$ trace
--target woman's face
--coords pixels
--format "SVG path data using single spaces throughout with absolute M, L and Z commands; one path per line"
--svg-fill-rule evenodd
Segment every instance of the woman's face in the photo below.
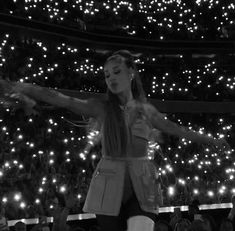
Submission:
M 128 68 L 120 56 L 120 59 L 117 59 L 111 60 L 105 64 L 104 69 L 105 79 L 108 89 L 114 94 L 118 94 L 130 91 L 131 89 L 131 82 L 133 70 L 132 68 Z

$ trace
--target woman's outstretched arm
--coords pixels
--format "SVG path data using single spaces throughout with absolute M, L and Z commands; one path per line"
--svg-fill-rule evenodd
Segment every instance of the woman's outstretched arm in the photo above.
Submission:
M 23 94 L 29 97 L 39 101 L 45 102 L 49 104 L 67 109 L 77 114 L 82 115 L 90 116 L 94 117 L 98 117 L 103 113 L 103 109 L 102 104 L 100 101 L 93 99 L 88 99 L 84 100 L 68 96 L 61 93 L 55 90 L 27 83 L 11 82 L 6 81 L 0 79 L 0 87 L 3 89 L 4 93 L 10 95 L 15 93 L 16 94 L 18 93 Z
M 185 127 L 179 125 L 169 120 L 164 118 L 163 114 L 160 113 L 154 106 L 150 105 L 147 106 L 147 110 L 149 113 L 151 122 L 155 128 L 156 128 L 168 134 L 176 136 L 180 138 L 185 138 L 194 142 L 202 144 L 209 144 L 217 146 L 221 148 L 225 148 L 228 149 L 230 148 L 228 143 L 227 143 L 225 139 L 216 139 L 212 137 L 190 130 Z

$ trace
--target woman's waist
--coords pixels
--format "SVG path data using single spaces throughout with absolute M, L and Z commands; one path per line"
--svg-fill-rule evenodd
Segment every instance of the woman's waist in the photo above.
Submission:
M 102 154 L 102 158 L 113 160 L 148 160 L 150 159 L 148 153 L 146 152 L 133 152 L 133 150 L 131 151 L 127 151 L 129 152 L 118 154 L 120 155 L 116 154 L 117 155 L 110 153 L 104 153 Z
M 102 159 L 111 160 L 124 161 L 128 161 L 143 160 L 149 160 L 149 157 L 147 156 L 136 157 L 134 156 L 114 156 L 104 155 L 103 154 Z
M 148 141 L 144 139 L 136 137 L 137 138 L 133 138 L 130 143 L 127 147 L 126 153 L 120 153 L 118 156 L 117 154 L 115 155 L 112 153 L 103 153 L 104 158 L 105 157 L 114 158 L 125 159 L 129 158 L 130 159 L 147 159 L 148 157 Z
M 133 136 L 131 141 L 127 148 L 127 156 L 134 157 L 147 157 L 148 153 L 148 140 L 139 137 L 135 137 Z

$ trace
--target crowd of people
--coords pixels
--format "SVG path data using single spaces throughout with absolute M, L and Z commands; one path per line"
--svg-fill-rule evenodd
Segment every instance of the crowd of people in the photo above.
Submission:
M 54 198 L 58 196 L 63 202 L 63 193 L 60 192 L 60 186 L 65 185 L 69 186 L 73 185 L 74 194 L 81 196 L 70 212 L 74 214 L 82 212 L 82 206 L 85 199 L 92 174 L 101 155 L 99 145 L 91 149 L 85 162 L 78 156 L 85 148 L 87 143 L 86 128 L 77 127 L 69 123 L 70 119 L 72 122 L 74 118 L 71 114 L 58 109 L 43 110 L 38 107 L 38 114 L 29 116 L 25 116 L 25 112 L 21 109 L 4 112 L 2 118 L 7 129 L 8 135 L 3 131 L 0 136 L 1 150 L 1 162 L 3 166 L 7 161 L 11 166 L 5 169 L 4 175 L 1 179 L 1 198 L 8 197 L 8 201 L 5 205 L 6 212 L 9 219 L 24 218 L 32 218 L 43 212 L 44 214 L 49 215 L 50 211 L 50 207 Z M 216 182 L 216 176 L 210 175 L 203 177 L 205 187 L 201 181 L 192 180 L 188 182 L 187 187 L 178 186 L 178 190 L 177 197 L 168 195 L 166 190 L 169 185 L 177 183 L 177 176 L 180 172 L 176 165 L 172 164 L 176 172 L 162 175 L 162 182 L 165 186 L 164 191 L 164 205 L 169 206 L 173 203 L 177 205 L 190 203 L 193 197 L 199 198 L 200 203 L 213 203 L 228 202 L 230 194 L 220 194 L 218 198 L 205 196 L 202 190 L 199 195 L 193 196 L 192 194 L 193 188 L 199 188 L 214 187 L 214 182 Z M 164 137 L 166 143 L 171 144 L 172 150 L 167 150 L 167 146 L 162 145 L 163 153 L 168 159 L 175 158 L 170 154 L 174 148 L 176 140 Z M 14 196 L 17 192 L 21 192 L 28 205 L 23 209 L 19 207 L 19 202 L 14 200 Z M 157 151 L 156 156 L 156 163 L 163 167 L 166 163 Z M 192 149 L 186 148 L 185 159 L 190 158 L 189 152 L 193 153 L 196 147 L 193 145 Z M 224 157 L 223 166 L 229 165 L 229 160 Z M 41 199 L 41 204 L 34 203 L 37 197 Z M 35 145 L 30 148 L 25 142 L 27 141 Z M 11 141 L 14 141 L 14 152 L 12 152 L 13 145 L 9 145 Z M 46 177 L 46 184 L 43 184 L 43 177 Z M 19 166 L 22 162 L 24 168 L 20 169 Z M 69 143 L 64 143 L 64 139 L 68 139 Z M 18 160 L 18 164 L 14 165 L 14 160 Z M 43 192 L 39 192 L 40 187 L 43 187 Z M 48 128 L 52 128 L 52 132 L 48 132 Z M 22 133 L 23 139 L 18 138 Z M 30 118 L 34 122 L 29 122 Z M 95 154 L 96 158 L 91 157 Z M 62 115 L 65 119 L 61 119 Z M 49 123 L 52 119 L 53 123 Z M 53 163 L 49 162 L 53 159 Z M 66 151 L 69 153 L 67 156 Z M 56 179 L 56 182 L 52 181 Z
M 188 206 L 188 212 L 181 212 L 179 207 L 174 209 L 174 212 L 170 213 L 166 216 L 159 215 L 159 217 L 156 221 L 154 231 L 234 231 L 235 203 L 235 198 L 233 197 L 231 202 L 233 206 L 228 213 L 222 213 L 219 219 L 213 216 L 213 213 L 210 213 L 210 210 L 206 211 L 201 211 L 196 200 Z M 67 220 L 70 210 L 75 202 L 74 198 L 71 194 L 66 197 L 66 201 L 64 206 L 59 205 L 52 211 L 51 215 L 53 218 L 53 222 L 51 223 L 48 222 L 47 217 L 42 215 L 38 217 L 38 224 L 34 225 L 26 225 L 26 223 L 22 221 L 15 222 L 14 226 L 10 227 L 7 224 L 7 219 L 4 212 L 3 208 L 1 209 L 0 218 L 0 230 L 5 231 L 9 230 L 20 231 L 101 231 L 100 227 L 95 223 L 90 225 L 86 225 L 86 227 L 79 225 L 79 221 L 68 222 Z
M 2 230 L 7 230 L 6 221 L 10 219 L 41 217 L 40 222 L 31 230 L 84 230 L 65 223 L 69 213 L 76 214 L 81 213 L 87 194 L 92 175 L 101 156 L 100 143 L 93 147 L 89 147 L 89 152 L 84 153 L 88 140 L 86 118 L 72 115 L 69 111 L 58 109 L 26 98 L 19 103 L 12 99 L 0 109 L 1 132 L 0 137 L 1 188 L 0 195 L 2 199 Z M 201 214 L 197 206 L 189 204 L 196 198 L 202 203 L 229 202 L 233 185 L 233 168 L 225 172 L 225 168 L 230 168 L 232 156 L 221 152 L 218 159 L 216 151 L 190 144 L 183 140 L 177 140 L 165 134 L 161 138 L 161 149 L 155 148 L 155 161 L 158 168 L 162 170 L 160 178 L 163 188 L 162 193 L 165 206 L 187 204 L 195 211 L 184 216 L 177 208 L 169 220 L 156 220 L 155 231 L 171 230 L 178 231 L 214 231 L 232 230 L 234 209 L 222 220 L 215 222 L 209 214 Z M 203 6 L 197 3 L 192 6 L 180 5 L 163 5 L 164 14 L 175 10 L 175 19 L 183 18 L 182 27 L 178 33 L 176 25 L 168 22 L 157 27 L 152 26 L 157 12 L 152 12 L 150 7 L 148 13 L 143 13 L 140 6 L 135 1 L 130 5 L 121 5 L 117 15 L 107 7 L 103 8 L 104 4 L 99 1 L 98 5 L 91 5 L 89 10 L 98 9 L 97 14 L 84 14 L 86 6 L 76 0 L 74 12 L 71 1 L 68 6 L 64 0 L 63 6 L 68 12 L 63 20 L 59 17 L 49 18 L 50 13 L 43 8 L 45 2 L 35 1 L 36 11 L 30 6 L 31 1 L 4 2 L 1 12 L 28 18 L 31 14 L 33 19 L 56 23 L 78 27 L 83 30 L 100 31 L 97 21 L 103 26 L 107 21 L 107 17 L 112 19 L 114 34 L 136 36 L 146 38 L 155 38 L 196 39 L 230 39 L 227 29 L 232 27 L 234 22 L 225 18 L 224 13 L 229 16 L 234 5 L 227 4 L 226 8 L 222 3 L 212 5 L 214 14 L 209 14 L 214 20 L 202 20 L 207 14 L 208 4 Z M 7 80 L 36 83 L 41 86 L 93 92 L 105 92 L 102 62 L 107 58 L 107 51 L 92 50 L 84 47 L 76 48 L 64 43 L 61 44 L 49 41 L 41 41 L 28 37 L 18 37 L 10 34 L 1 34 L 0 76 Z M 233 90 L 234 86 L 232 65 L 226 65 L 233 62 L 233 56 L 222 54 L 211 57 L 196 58 L 188 55 L 170 56 L 147 56 L 143 54 L 135 54 L 136 62 L 143 77 L 143 85 L 148 96 L 163 100 L 180 100 L 231 101 L 234 95 Z M 218 136 L 223 133 L 230 141 L 234 139 L 233 122 L 233 115 L 184 115 L 180 114 L 167 115 L 172 120 L 191 127 L 199 132 L 202 128 Z M 189 18 L 195 14 L 200 21 L 195 21 L 194 29 L 188 32 Z M 15 226 L 15 230 L 26 230 L 26 225 L 19 221 Z M 51 227 L 45 220 L 45 216 L 54 216 L 54 221 Z M 173 185 L 177 190 L 176 194 L 169 195 L 167 190 Z M 210 22 L 223 22 L 219 30 L 217 23 Z M 100 230 L 97 225 L 89 230 Z M 132 26 L 123 25 L 127 20 Z M 211 171 L 211 164 L 217 166 Z M 180 16 L 182 10 L 187 13 Z M 69 191 L 72 195 L 66 196 Z M 226 187 L 220 183 L 226 183 Z
M 65 111 L 39 104 L 34 105 L 30 108 L 18 104 L 18 109 L 15 107 L 8 111 L 1 107 L 2 126 L 7 126 L 7 131 L 2 130 L 1 141 L 1 156 L 2 164 L 8 161 L 13 162 L 14 157 L 24 164 L 24 168 L 19 170 L 16 165 L 7 171 L 1 179 L 3 185 L 2 196 L 14 191 L 23 191 L 27 201 L 34 201 L 26 186 L 30 181 L 31 189 L 37 194 L 42 180 L 45 175 L 48 181 L 53 181 L 54 176 L 61 185 L 67 181 L 68 176 L 77 188 L 76 193 L 81 194 L 80 203 L 84 200 L 93 170 L 100 156 L 99 146 L 91 150 L 89 157 L 85 162 L 78 157 L 86 145 L 87 139 L 87 128 L 81 128 L 84 124 L 84 118 L 73 115 Z M 105 88 L 102 82 L 102 75 L 101 62 L 104 58 L 100 53 L 82 48 L 75 54 L 68 51 L 72 49 L 69 45 L 59 46 L 62 48 L 57 50 L 55 46 L 44 45 L 39 46 L 38 41 L 31 38 L 19 38 L 10 35 L 7 39 L 3 34 L 7 42 L 2 51 L 2 55 L 7 58 L 1 69 L 1 75 L 6 79 L 17 81 L 25 76 L 31 81 L 35 82 L 42 86 L 86 91 L 97 92 L 104 92 Z M 206 175 L 195 165 L 190 164 L 190 160 L 195 153 L 201 153 L 200 161 L 208 153 L 203 148 L 193 145 L 185 145 L 183 140 L 179 145 L 178 141 L 168 136 L 163 136 L 162 153 L 157 150 L 157 163 L 168 173 L 162 176 L 162 180 L 165 186 L 164 193 L 165 205 L 190 203 L 193 189 L 198 188 L 200 192 L 197 196 L 201 203 L 217 203 L 229 201 L 230 194 L 219 194 L 215 197 L 205 197 L 208 188 L 218 190 L 217 186 L 218 174 L 222 182 L 226 175 L 220 169 L 230 165 L 231 160 L 223 153 L 220 157 L 221 164 L 211 172 L 210 166 L 205 166 L 205 170 L 211 173 Z M 223 101 L 230 101 L 233 96 L 232 90 L 227 89 L 225 83 L 219 81 L 215 75 L 207 72 L 208 78 L 202 80 L 203 86 L 198 85 L 188 85 L 184 78 L 173 79 L 173 76 L 165 76 L 168 80 L 167 85 L 172 84 L 188 87 L 190 90 L 186 92 L 179 91 L 167 92 L 163 94 L 156 89 L 156 93 L 151 92 L 151 75 L 161 76 L 162 68 L 154 69 L 148 67 L 142 79 L 147 94 L 154 98 L 168 100 L 190 100 L 194 99 L 208 101 L 212 100 Z M 174 121 L 179 121 L 186 126 L 192 126 L 196 131 L 203 127 L 212 134 L 219 132 L 228 133 L 231 141 L 235 138 L 232 126 L 233 115 L 227 114 L 189 114 L 175 113 L 167 116 Z M 190 178 L 186 185 L 178 184 L 177 180 L 178 176 L 184 176 L 180 169 L 186 170 Z M 166 192 L 169 185 L 178 185 L 178 197 L 169 197 Z M 172 62 L 173 71 L 179 75 L 174 69 L 180 67 L 177 60 L 175 64 L 171 58 L 163 58 L 162 63 Z M 44 185 L 50 199 L 54 194 L 53 183 Z M 50 165 L 50 155 L 51 150 L 57 154 L 51 157 L 55 163 Z M 165 168 L 170 163 L 175 171 L 171 173 Z M 159 85 L 164 85 L 164 77 L 156 79 Z M 175 153 L 180 153 L 185 162 L 181 163 Z M 12 145 L 8 146 L 13 139 L 16 151 L 11 152 Z M 18 179 L 14 179 L 14 175 L 12 170 L 17 168 Z M 233 188 L 233 181 L 227 181 L 228 188 Z M 27 209 L 17 209 L 18 213 L 25 213 Z M 220 95 L 215 97 L 215 89 L 219 89 Z M 34 156 L 24 155 L 27 153 L 32 155 L 32 149 L 34 149 Z M 70 154 L 69 160 L 65 154 L 67 150 Z M 84 73 L 86 64 L 88 65 L 87 74 Z M 74 162 L 82 167 L 75 168 Z M 33 147 L 25 143 L 27 141 L 32 143 Z M 193 179 L 196 172 L 199 179 Z M 10 218 L 22 216 L 14 214 Z M 207 88 L 207 84 L 211 84 L 212 88 Z M 63 141 L 69 139 L 69 145 Z M 90 158 L 95 153 L 96 159 Z M 23 135 L 23 139 L 19 138 L 19 134 Z M 25 217 L 33 217 L 32 213 Z M 76 67 L 71 67 L 77 61 Z M 93 59 L 87 62 L 90 56 Z M 148 60 L 143 54 L 143 59 Z M 93 74 L 96 69 L 98 74 Z M 44 46 L 48 49 L 43 51 Z M 140 70 L 143 65 L 139 64 Z M 14 51 L 10 48 L 14 46 Z M 60 53 L 65 50 L 65 54 Z M 47 58 L 43 58 L 46 53 Z M 74 71 L 78 68 L 79 72 Z M 92 72 L 89 67 L 93 68 Z
M 57 110 L 57 116 L 55 117 L 55 113 L 47 112 L 43 115 L 42 110 L 39 115 L 30 117 L 34 119 L 32 123 L 26 122 L 29 119 L 22 110 L 18 110 L 11 115 L 6 114 L 2 117 L 10 135 L 1 134 L 1 160 L 2 164 L 9 163 L 10 167 L 5 169 L 4 176 L 1 180 L 1 197 L 7 196 L 11 198 L 5 206 L 6 212 L 9 219 L 35 217 L 35 215 L 45 209 L 44 213 L 48 215 L 50 206 L 53 200 L 56 196 L 63 197 L 63 192 L 60 194 L 60 186 L 66 185 L 66 187 L 73 185 L 73 192 L 81 195 L 81 197 L 77 202 L 73 209 L 73 213 L 77 213 L 81 212 L 81 204 L 85 197 L 87 189 L 96 160 L 90 159 L 85 162 L 80 159 L 78 155 L 83 149 L 86 143 L 86 138 L 79 140 L 85 133 L 83 129 L 78 129 L 67 122 L 63 120 L 61 121 L 60 116 L 65 116 L 65 114 Z M 18 202 L 14 201 L 14 196 L 17 192 L 21 192 L 30 206 L 23 209 L 20 208 Z M 63 141 L 70 132 L 73 132 L 74 141 L 70 141 L 69 149 Z M 50 123 L 51 115 L 54 123 L 58 123 L 58 126 L 54 126 L 51 133 L 45 130 Z M 26 140 L 30 141 L 37 147 L 33 156 L 31 148 L 25 142 Z M 12 157 L 10 144 L 11 139 L 15 141 L 15 152 Z M 42 198 L 42 204 L 35 204 L 35 194 Z M 43 184 L 43 177 L 46 177 L 46 184 Z M 19 139 L 19 134 L 23 134 L 23 139 Z M 24 167 L 22 169 L 18 168 L 21 163 Z M 18 160 L 18 164 L 13 164 L 14 160 Z M 71 162 L 77 163 L 72 168 Z M 43 192 L 39 192 L 40 187 L 43 187 Z M 24 120 L 26 126 L 21 127 Z M 22 128 L 18 131 L 15 130 L 16 127 Z M 49 162 L 53 159 L 53 163 Z
M 7 126 L 8 134 L 2 129 L 1 142 L 1 156 L 2 164 L 9 161 L 13 163 L 14 158 L 24 164 L 24 168 L 19 170 L 17 165 L 7 171 L 1 179 L 2 185 L 2 197 L 10 194 L 12 198 L 15 192 L 21 191 L 30 205 L 35 203 L 29 190 L 34 191 L 37 195 L 43 177 L 47 175 L 48 181 L 53 181 L 54 176 L 61 185 L 70 177 L 72 184 L 77 185 L 76 193 L 81 195 L 78 203 L 83 203 L 86 195 L 91 176 L 100 155 L 98 147 L 91 151 L 90 156 L 85 162 L 80 159 L 78 155 L 84 148 L 86 144 L 86 130 L 78 124 L 84 119 L 76 117 L 64 111 L 37 104 L 35 108 L 26 108 L 21 105 L 18 110 L 12 109 L 6 112 L 5 108 L 1 108 L 1 116 L 4 121 L 1 126 Z M 17 81 L 23 76 L 27 76 L 32 81 L 44 86 L 72 89 L 95 92 L 104 92 L 105 88 L 102 82 L 102 69 L 98 69 L 104 57 L 92 50 L 87 51 L 81 47 L 77 55 L 68 51 L 71 46 L 65 45 L 60 48 L 66 51 L 64 55 L 54 46 L 45 45 L 48 51 L 44 51 L 37 41 L 31 38 L 18 38 L 10 35 L 2 51 L 2 55 L 7 58 L 1 69 L 1 74 L 6 79 Z M 202 148 L 194 146 L 185 146 L 181 144 L 181 149 L 178 148 L 178 141 L 170 137 L 164 136 L 165 143 L 161 145 L 164 156 L 160 158 L 160 165 L 165 166 L 168 162 L 163 161 L 165 156 L 173 165 L 174 171 L 161 176 L 165 187 L 164 194 L 166 205 L 177 204 L 187 204 L 191 200 L 193 188 L 200 188 L 200 194 L 195 196 L 203 203 L 217 203 L 229 201 L 230 194 L 219 194 L 215 197 L 203 197 L 207 192 L 203 189 L 217 189 L 218 175 L 221 175 L 221 182 L 226 176 L 220 167 L 229 166 L 230 160 L 224 155 L 220 156 L 222 164 L 210 174 L 206 175 L 199 171 L 197 165 L 188 164 L 195 152 L 205 152 Z M 213 99 L 217 101 L 231 100 L 233 96 L 232 91 L 227 89 L 226 84 L 216 78 L 212 78 L 215 74 L 207 73 L 208 78 L 203 80 L 203 86 L 195 85 L 187 92 L 177 91 L 161 93 L 161 91 L 151 92 L 151 75 L 161 76 L 162 68 L 154 69 L 150 66 L 144 74 L 143 81 L 146 91 L 150 96 L 165 100 L 178 99 L 191 100 L 195 99 L 209 101 Z M 190 125 L 196 130 L 200 130 L 200 126 L 205 127 L 212 133 L 216 134 L 220 125 L 222 131 L 229 135 L 231 140 L 235 137 L 231 126 L 233 119 L 233 115 L 202 114 L 198 115 L 177 113 L 167 116 L 175 121 L 180 121 L 186 126 Z M 13 219 L 17 217 L 34 217 L 34 209 L 26 208 L 22 209 L 8 202 L 8 216 Z M 46 208 L 50 206 L 50 202 L 58 188 L 54 190 L 54 186 L 51 182 L 52 187 L 46 184 L 46 195 L 43 200 Z M 179 185 L 176 177 L 181 175 L 182 164 L 191 178 L 186 185 Z M 178 184 L 178 197 L 168 197 L 167 192 L 168 186 Z M 174 84 L 174 80 L 178 85 L 187 86 L 184 78 L 174 79 L 170 76 L 167 84 Z M 172 74 L 179 65 L 170 58 L 164 58 L 160 61 L 166 64 L 172 61 Z M 24 155 L 32 152 L 29 145 L 24 144 L 26 140 L 34 144 L 35 157 Z M 57 152 L 53 165 L 49 163 L 50 159 L 47 155 L 51 151 Z M 85 64 L 98 70 L 96 74 L 87 68 L 88 74 L 84 74 Z M 186 162 L 181 164 L 175 154 L 180 152 Z M 71 63 L 75 63 L 79 55 L 82 59 L 77 62 L 77 67 L 71 67 Z M 67 151 L 71 153 L 69 162 L 66 162 L 67 157 L 63 154 Z M 164 76 L 158 79 L 158 84 L 164 86 Z M 202 180 L 194 180 L 193 171 L 197 173 Z M 13 139 L 16 150 L 11 152 L 12 145 L 8 146 Z M 71 164 L 76 162 L 80 167 L 71 169 Z M 81 211 L 81 206 L 74 207 L 74 213 Z M 17 179 L 14 179 L 13 169 L 18 171 Z M 226 183 L 230 188 L 234 187 L 231 180 Z M 215 97 L 215 89 L 219 89 L 220 95 Z M 67 145 L 63 141 L 67 138 L 72 145 Z M 90 64 L 86 61 L 89 57 L 93 57 Z M 212 125 L 220 120 L 218 127 Z M 53 128 L 53 133 L 48 132 L 48 128 Z M 207 88 L 207 84 L 211 84 L 212 88 Z M 79 65 L 84 65 L 82 72 Z M 19 139 L 20 133 L 25 138 Z M 205 169 L 210 172 L 210 165 Z M 96 159 L 90 157 L 95 153 Z M 54 67 L 54 71 L 46 71 L 48 70 Z M 30 118 L 35 122 L 29 123 Z M 48 58 L 42 58 L 46 54 Z M 54 63 L 59 65 L 55 68 Z M 53 123 L 49 122 L 52 117 Z M 14 51 L 10 48 L 14 46 Z M 49 78 L 44 78 L 46 74 Z M 30 189 L 26 186 L 31 185 Z M 74 70 L 78 68 L 79 72 Z M 33 77 L 35 73 L 37 78 Z M 44 154 L 40 153 L 42 149 Z M 15 128 L 19 127 L 20 131 Z
M 43 93 L 42 95 L 43 88 L 39 87 L 36 86 L 36 87 L 31 84 L 27 85 L 27 84 L 18 83 L 19 87 L 21 87 L 22 87 L 22 90 L 25 91 L 26 96 L 24 97 L 29 96 L 33 99 L 37 99 L 38 100 L 42 99 L 45 102 L 51 103 L 53 105 L 61 105 L 56 103 L 58 102 L 58 99 L 60 96 L 62 101 L 63 97 L 66 99 L 71 99 L 71 98 L 55 92 L 56 91 L 48 90 L 44 89 L 45 93 L 45 97 Z M 201 135 L 201 134 L 190 131 L 182 130 L 182 135 L 183 133 L 185 137 L 192 138 L 195 142 L 202 143 L 210 143 L 210 142 L 215 145 L 226 145 L 226 147 L 228 147 L 226 141 L 224 140 L 214 139 L 205 135 Z M 11 83 L 2 80 L 1 83 L 2 88 L 3 86 L 4 95 L 8 96 L 7 95 L 7 93 Z M 10 119 L 9 116 L 5 118 L 4 117 L 2 121 L 6 122 L 8 121 L 9 123 L 12 122 L 11 117 Z M 88 211 L 92 211 L 92 209 L 91 209 L 93 205 L 89 204 L 89 201 L 88 204 L 85 203 L 85 209 L 88 205 L 88 210 L 86 209 Z M 50 145 L 49 142 L 48 144 L 44 138 L 42 143 L 47 149 Z M 20 155 L 25 154 L 23 155 L 27 154 L 21 150 L 15 150 L 15 147 L 13 152 L 18 151 L 19 156 Z M 11 137 L 10 137 L 8 132 L 5 131 L 9 129 L 9 128 L 7 129 L 3 129 L 4 132 L 6 132 L 5 134 L 8 139 L 8 135 L 11 141 Z M 180 134 L 181 131 L 179 127 L 175 130 L 175 134 Z M 43 180 L 42 185 L 46 183 L 44 182 L 47 181 L 49 177 L 47 177 L 48 175 L 47 173 L 47 176 L 42 178 L 47 178 Z M 73 188 L 69 188 L 68 191 L 70 192 L 74 190 L 74 185 L 73 183 Z M 72 181 L 68 174 L 66 174 L 67 180 L 68 178 L 71 182 Z M 80 187 L 80 182 L 77 181 L 77 178 L 76 180 L 76 184 L 77 182 L 78 187 Z M 173 124 L 175 123 L 170 122 L 173 130 L 174 126 Z M 103 160 L 104 162 L 105 158 L 104 155 L 101 159 L 101 161 Z M 20 98 L 20 102 L 24 100 L 25 100 L 25 98 Z M 97 175 L 93 175 L 93 179 L 99 179 L 95 177 Z M 129 52 L 128 54 L 128 58 L 132 57 Z M 62 220 L 60 216 L 59 215 L 58 221 Z M 16 131 L 22 131 L 18 127 Z M 66 129 L 64 129 L 64 131 L 62 133 L 66 134 Z M 33 190 L 29 189 L 29 190 L 31 194 Z M 123 82 L 126 81 L 123 76 Z M 37 124 L 40 126 L 42 125 L 39 123 L 35 123 Z M 154 173 L 154 182 L 156 177 Z M 10 134 L 12 134 L 12 131 L 9 130 Z M 54 155 L 54 151 L 53 150 L 52 156 Z M 31 179 L 35 180 L 36 179 L 32 177 Z M 54 122 L 52 122 L 52 124 L 57 124 Z M 15 128 L 17 124 L 14 124 L 14 126 Z M 9 144 L 12 142 L 8 140 Z M 130 78 L 135 75 L 129 75 L 131 76 Z M 49 194 L 50 196 L 50 192 L 46 194 L 48 195 Z M 42 151 L 42 153 L 38 153 L 39 155 L 43 153 Z M 46 172 L 50 174 L 50 171 Z M 114 56 L 114 57 L 118 57 L 120 56 Z M 131 81 L 133 79 L 130 79 L 130 83 Z M 28 90 L 27 92 L 27 89 L 30 89 L 30 91 Z M 167 131 L 172 131 L 171 129 Z M 52 153 L 49 153 L 49 157 L 50 155 Z M 30 184 L 28 185 L 32 186 L 32 184 Z M 66 204 L 66 199 L 65 201 L 65 206 Z M 135 76 L 137 76 L 137 71 L 136 74 Z M 61 150 L 61 147 L 58 148 Z M 154 196 L 157 196 L 155 193 Z M 66 105 L 68 104 L 64 104 L 62 105 Z M 80 107 L 82 108 L 81 104 L 80 106 Z M 49 164 L 51 163 L 49 160 Z M 78 175 L 76 171 L 76 175 Z M 152 208 L 151 206 L 151 210 L 152 212 Z M 65 210 L 63 210 L 62 215 L 64 211 Z M 175 220 L 173 219 L 174 220 L 170 222 L 172 222 Z M 137 70 L 135 69 L 134 69 L 132 70 Z M 53 101 L 50 100 L 53 99 Z M 80 101 L 77 102 L 81 103 L 80 102 Z M 7 110 L 8 112 L 10 111 L 8 110 Z M 134 152 L 135 154 L 137 153 L 135 152 Z M 54 162 L 53 160 L 52 164 Z M 47 165 L 45 164 L 44 164 L 45 166 Z M 54 174 L 56 173 L 54 172 L 53 172 Z M 97 174 L 99 174 L 98 171 Z M 125 188 L 124 192 L 126 190 Z M 122 56 L 121 57 L 125 57 L 123 56 Z M 132 62 L 133 64 L 133 59 Z M 6 167 L 6 162 L 5 165 Z M 8 166 L 9 168 L 9 163 Z M 17 178 L 18 180 L 18 175 Z M 125 52 L 124 54 L 126 54 Z M 110 65 L 112 65 L 111 63 Z M 106 71 L 105 73 L 107 73 Z M 136 78 L 138 77 L 134 77 Z M 136 79 L 135 81 L 137 81 Z M 170 126 L 169 124 L 168 126 Z M 107 163 L 109 163 L 108 161 Z M 28 170 L 27 172 L 29 172 Z M 8 179 L 7 177 L 6 179 Z M 76 207 L 78 207 L 77 205 Z M 90 208 L 89 207 L 90 206 L 91 206 Z M 60 224 L 59 226 L 61 226 Z M 58 134 L 58 131 L 57 132 Z M 73 138 L 74 140 L 74 137 Z M 34 157 L 34 154 L 33 155 Z M 40 160 L 40 157 L 39 158 Z M 99 172 L 99 169 L 98 170 Z M 53 183 L 53 180 L 52 181 Z M 89 196 L 89 193 L 88 194 Z M 87 203 L 87 200 L 86 201 Z M 94 200 L 93 201 L 94 203 Z M 67 214 L 68 216 L 68 213 Z M 55 219 L 56 221 L 56 218 Z
M 233 38 L 234 34 L 234 22 L 233 15 L 234 4 L 230 1 L 194 1 L 189 3 L 188 1 L 163 1 L 159 2 L 151 1 L 117 1 L 113 2 L 105 1 L 90 1 L 89 3 L 75 0 L 71 1 L 29 1 L 17 0 L 4 2 L 1 8 L 1 12 L 30 19 L 53 23 L 78 29 L 94 32 L 100 32 L 104 33 L 111 30 L 113 34 L 127 36 L 156 39 L 180 39 L 195 40 L 199 39 L 208 40 L 220 40 Z

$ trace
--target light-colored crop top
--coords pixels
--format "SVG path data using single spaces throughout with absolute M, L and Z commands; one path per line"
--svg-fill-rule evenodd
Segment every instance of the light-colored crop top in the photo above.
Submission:
M 125 116 L 125 120 L 129 130 L 130 134 L 130 138 L 129 140 L 127 154 L 124 156 L 131 157 L 142 157 L 147 155 L 148 144 L 149 138 L 153 128 L 147 115 L 146 108 L 145 110 L 144 105 L 134 100 L 132 100 L 127 103 L 125 107 L 120 106 L 123 111 Z M 103 156 L 112 156 L 112 154 L 108 154 L 104 153 L 104 150 L 102 150 Z M 103 145 L 103 141 L 102 139 L 102 143 Z
M 147 141 L 149 140 L 149 137 L 153 128 L 147 115 L 147 112 L 143 105 L 142 105 L 134 100 L 130 101 L 129 101 L 125 107 L 121 107 L 124 112 L 126 122 L 131 131 L 131 135 L 136 137 L 144 139 Z

